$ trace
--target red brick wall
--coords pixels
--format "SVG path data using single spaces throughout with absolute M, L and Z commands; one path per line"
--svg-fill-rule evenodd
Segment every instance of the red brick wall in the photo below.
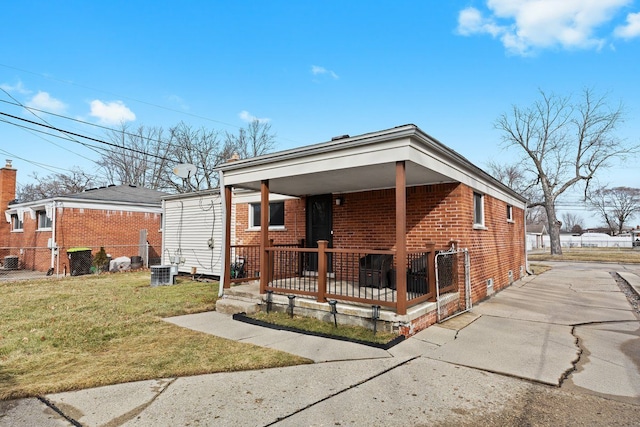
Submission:
M 473 229 L 473 189 L 463 184 L 453 183 L 407 188 L 407 250 L 421 250 L 429 242 L 436 243 L 436 249 L 449 249 L 452 240 L 458 241 L 459 247 L 469 249 L 471 272 L 472 299 L 475 303 L 487 296 L 487 279 L 494 279 L 493 290 L 499 290 L 509 284 L 508 271 L 512 270 L 514 280 L 520 279 L 520 267 L 524 265 L 524 210 L 513 207 L 513 222 L 507 222 L 507 204 L 488 195 L 484 196 L 485 229 Z M 344 202 L 340 207 L 333 204 L 333 247 L 338 248 L 365 249 L 395 249 L 395 189 L 343 194 Z M 278 243 L 289 243 L 305 236 L 304 199 L 285 203 L 285 232 L 270 231 L 269 235 Z M 236 236 L 243 244 L 259 243 L 259 231 L 247 232 L 247 205 L 236 205 Z
M 305 220 L 305 199 L 291 199 L 284 201 L 285 222 L 285 226 L 283 230 L 269 230 L 269 238 L 274 240 L 274 244 L 291 244 L 296 243 L 301 239 L 305 238 L 306 229 Z M 248 230 L 249 212 L 249 204 L 237 204 L 235 208 L 236 212 L 236 226 L 235 230 L 236 234 L 236 244 L 248 245 L 260 243 L 260 230 Z
M 69 264 L 66 249 L 77 247 L 86 247 L 91 248 L 94 255 L 104 245 L 106 252 L 114 258 L 121 256 L 138 256 L 139 233 L 141 229 L 147 229 L 147 239 L 150 245 L 149 252 L 149 258 L 155 258 L 160 257 L 161 249 L 161 215 L 153 213 L 134 212 L 92 209 L 68 208 L 57 208 L 56 217 L 56 240 L 60 249 L 60 269 Z M 10 233 L 8 246 L 16 248 L 39 248 L 22 251 L 20 263 L 22 268 L 46 271 L 50 266 L 50 251 L 46 249 L 48 240 L 52 235 L 51 231 L 37 231 L 37 219 L 31 219 L 29 213 L 25 213 L 23 231 Z

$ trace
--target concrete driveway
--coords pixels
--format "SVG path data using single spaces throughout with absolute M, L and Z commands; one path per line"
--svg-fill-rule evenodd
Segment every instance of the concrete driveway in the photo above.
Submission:
M 448 425 L 638 425 L 640 409 L 640 319 L 609 272 L 620 271 L 640 284 L 640 266 L 600 264 L 555 263 L 553 269 L 539 276 L 528 277 L 474 307 L 473 311 L 424 331 L 387 351 L 282 331 L 274 331 L 234 321 L 216 312 L 167 319 L 174 324 L 233 339 L 283 350 L 314 359 L 313 365 L 138 382 L 0 403 L 0 425 L 80 426 L 273 425 L 283 426 L 388 425 L 406 426 Z

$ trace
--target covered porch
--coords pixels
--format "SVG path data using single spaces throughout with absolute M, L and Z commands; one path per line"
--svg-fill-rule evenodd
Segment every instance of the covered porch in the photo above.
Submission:
M 447 231 L 448 239 L 441 233 L 433 240 L 414 231 L 409 242 L 408 222 L 412 229 L 417 227 L 415 216 L 437 215 L 425 207 L 410 204 L 412 220 L 408 220 L 408 192 L 416 188 L 446 187 L 445 198 L 461 185 L 480 189 L 487 194 L 498 191 L 494 179 L 413 125 L 407 125 L 356 137 L 343 137 L 324 143 L 250 159 L 229 162 L 219 167 L 225 217 L 223 259 L 225 269 L 222 278 L 224 288 L 228 289 L 232 282 L 259 280 L 259 290 L 266 300 L 274 295 L 300 296 L 325 305 L 330 301 L 341 301 L 356 305 L 383 307 L 400 316 L 405 316 L 410 308 L 428 302 L 439 303 L 441 294 L 456 294 L 456 301 L 468 301 L 468 261 L 461 261 L 459 256 L 448 258 L 437 254 L 465 243 L 454 238 L 460 234 L 454 228 Z M 305 199 L 307 237 L 305 241 L 274 244 L 269 227 L 269 201 L 273 193 Z M 237 245 L 232 242 L 232 197 L 236 189 L 252 190 L 260 193 L 260 217 L 259 242 L 251 245 Z M 380 239 L 368 237 L 367 223 L 380 214 L 374 201 L 370 201 L 370 209 L 359 217 L 358 227 L 336 226 L 338 217 L 354 209 L 353 198 L 364 199 L 374 192 L 390 195 L 393 204 L 386 212 L 390 226 L 384 230 L 385 244 L 380 247 Z M 472 215 L 472 210 L 460 204 L 453 216 Z M 242 272 L 239 277 L 238 260 L 242 260 Z M 471 228 L 471 216 L 465 226 Z

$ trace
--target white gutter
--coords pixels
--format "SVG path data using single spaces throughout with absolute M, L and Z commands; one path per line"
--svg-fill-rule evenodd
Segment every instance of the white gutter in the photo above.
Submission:
M 524 241 L 524 254 L 525 268 L 525 272 L 529 275 L 533 275 L 529 267 L 528 257 L 527 244 L 526 222 L 526 216 L 528 207 L 525 206 L 524 211 L 523 223 Z
M 225 247 L 227 240 L 227 223 L 226 200 L 226 193 L 224 185 L 224 174 L 220 169 L 219 174 L 219 181 L 220 195 L 222 206 L 222 243 L 220 246 L 221 253 L 220 257 L 221 261 L 219 287 L 218 297 L 222 297 L 224 293 L 224 280 L 227 268 L 229 268 L 229 260 L 225 259 L 226 250 Z

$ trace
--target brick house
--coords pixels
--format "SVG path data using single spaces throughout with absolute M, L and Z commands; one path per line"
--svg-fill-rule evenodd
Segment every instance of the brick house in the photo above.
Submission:
M 0 261 L 17 257 L 20 269 L 65 274 L 71 272 L 67 250 L 74 248 L 87 248 L 95 254 L 102 246 L 112 258 L 123 256 L 141 256 L 146 265 L 150 259 L 159 259 L 161 248 L 161 199 L 167 193 L 129 185 L 113 185 L 84 191 L 80 193 L 22 203 L 15 203 L 16 170 L 9 163 L 0 170 L 0 205 L 4 208 L 6 221 L 0 221 Z
M 223 266 L 232 265 L 238 257 L 252 264 L 246 276 L 260 281 L 260 294 L 288 294 L 315 301 L 317 309 L 328 310 L 327 299 L 363 307 L 383 307 L 379 319 L 393 323 L 402 334 L 411 335 L 439 319 L 470 308 L 472 304 L 505 287 L 526 274 L 525 219 L 526 200 L 521 196 L 415 126 L 407 125 L 353 137 L 345 136 L 323 143 L 249 159 L 227 162 L 219 167 L 225 216 Z M 239 188 L 260 193 L 259 201 L 242 206 L 231 201 Z M 231 270 L 222 274 L 225 288 L 234 280 Z M 272 201 L 274 194 L 296 197 L 288 200 Z

